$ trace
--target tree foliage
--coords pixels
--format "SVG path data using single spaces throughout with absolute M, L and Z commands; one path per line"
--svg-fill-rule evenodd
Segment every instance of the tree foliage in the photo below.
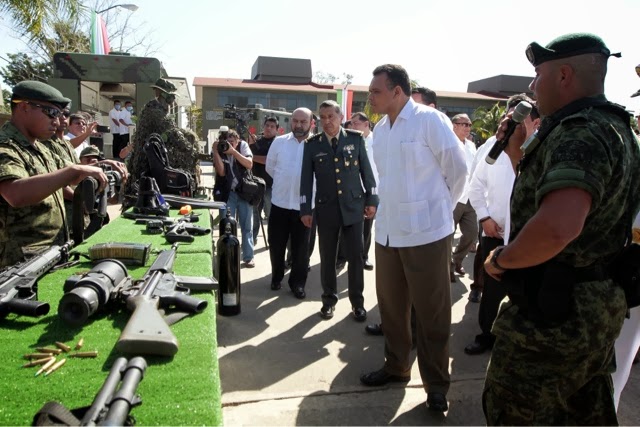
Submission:
M 194 131 L 201 140 L 207 139 L 203 136 L 202 119 L 202 109 L 197 107 L 196 106 L 194 101 L 190 107 L 186 108 L 186 112 L 188 120 L 188 127 Z
M 59 16 L 66 16 L 75 19 L 86 13 L 86 9 L 83 5 L 81 0 L 0 0 L 0 14 L 7 16 L 11 19 L 15 29 L 23 36 L 27 36 L 30 40 L 35 37 L 48 31 L 51 24 L 57 20 Z
M 501 106 L 500 103 L 497 103 L 489 109 L 482 107 L 477 108 L 473 113 L 472 130 L 481 140 L 483 142 L 496 133 L 502 117 L 505 112 L 505 106 Z
M 0 75 L 5 83 L 12 87 L 24 80 L 34 80 L 46 82 L 53 73 L 51 62 L 41 62 L 31 57 L 25 53 L 18 53 L 16 54 L 7 54 L 9 61 L 8 65 L 0 70 Z

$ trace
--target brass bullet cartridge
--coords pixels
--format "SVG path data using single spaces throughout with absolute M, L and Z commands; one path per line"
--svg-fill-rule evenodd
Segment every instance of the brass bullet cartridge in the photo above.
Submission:
M 38 359 L 47 358 L 51 357 L 51 353 L 33 353 L 29 354 L 25 354 L 24 356 L 24 359 L 30 360 L 34 359 Z
M 55 357 L 51 359 L 45 365 L 36 372 L 35 376 L 37 376 L 48 369 L 50 367 L 54 364 L 56 360 Z
M 55 359 L 55 357 L 53 356 L 48 357 L 50 358 L 35 359 L 34 361 L 24 364 L 23 367 L 26 368 L 41 365 L 48 363 L 51 359 Z
M 47 376 L 58 369 L 65 364 L 67 359 L 63 359 L 57 362 L 48 369 L 44 374 L 44 376 Z
M 69 357 L 86 358 L 94 358 L 98 356 L 98 351 L 89 351 L 87 352 L 81 352 L 71 353 L 68 355 Z
M 55 342 L 55 345 L 60 349 L 65 352 L 69 352 L 71 349 L 71 347 L 61 342 Z
M 84 338 L 80 338 L 80 339 L 76 345 L 75 348 L 75 350 L 78 350 L 82 348 L 84 343 Z
M 36 348 L 36 350 L 42 353 L 57 354 L 59 354 L 63 351 L 60 349 L 55 349 L 43 347 L 40 347 Z

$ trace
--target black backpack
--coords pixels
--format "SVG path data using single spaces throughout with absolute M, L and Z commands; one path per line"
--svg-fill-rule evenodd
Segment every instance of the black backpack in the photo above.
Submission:
M 161 136 L 156 133 L 150 134 L 145 143 L 143 149 L 149 163 L 149 171 L 148 175 L 154 178 L 157 183 L 161 193 L 171 194 L 175 194 L 188 197 L 192 196 L 195 190 L 195 181 L 190 173 L 180 169 L 172 168 L 169 163 L 167 150 Z

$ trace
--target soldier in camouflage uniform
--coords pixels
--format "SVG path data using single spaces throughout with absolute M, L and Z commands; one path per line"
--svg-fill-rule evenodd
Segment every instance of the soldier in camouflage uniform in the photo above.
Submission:
M 56 89 L 42 82 L 24 81 L 14 86 L 11 101 L 12 119 L 0 128 L 0 267 L 11 265 L 40 250 L 55 244 L 63 244 L 68 238 L 62 192 L 62 187 L 78 183 L 88 176 L 95 177 L 102 190 L 107 184 L 107 178 L 100 168 L 68 164 L 60 170 L 52 153 L 39 142 L 49 138 L 56 130 L 62 110 L 70 101 Z
M 544 118 L 536 138 L 527 141 L 512 196 L 511 207 L 512 230 L 509 244 L 492 252 L 485 263 L 487 273 L 500 280 L 507 289 L 509 300 L 503 304 L 492 330 L 497 337 L 486 376 L 483 403 L 487 424 L 566 425 L 617 425 L 612 392 L 611 373 L 615 367 L 613 344 L 620 331 L 626 311 L 624 291 L 610 279 L 607 268 L 611 260 L 624 246 L 631 219 L 639 209 L 640 153 L 638 143 L 630 128 L 628 115 L 622 108 L 608 102 L 604 95 L 604 79 L 610 51 L 599 37 L 591 34 L 570 34 L 555 39 L 545 47 L 533 42 L 527 49 L 528 58 L 535 68 L 536 76 L 530 87 L 535 94 L 539 111 Z M 504 121 L 498 139 L 506 127 Z
M 135 196 L 137 192 L 136 187 L 138 180 L 149 168 L 148 160 L 143 150 L 144 145 L 150 134 L 156 133 L 161 135 L 168 153 L 169 163 L 172 168 L 181 169 L 191 173 L 195 180 L 197 176 L 197 164 L 198 144 L 197 140 L 190 142 L 168 114 L 169 106 L 175 102 L 175 86 L 170 82 L 164 79 L 158 79 L 155 84 L 150 86 L 155 90 L 156 98 L 146 104 L 140 115 L 133 143 L 133 149 L 130 156 L 128 165 L 131 176 L 125 188 L 125 194 L 129 196 Z M 123 210 L 135 203 L 135 198 L 129 197 L 123 204 Z M 195 184 L 199 186 L 199 181 Z

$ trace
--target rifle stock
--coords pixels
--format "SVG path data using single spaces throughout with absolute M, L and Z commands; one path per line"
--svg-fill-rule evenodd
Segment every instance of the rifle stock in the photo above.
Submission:
M 126 354 L 148 354 L 164 356 L 174 356 L 178 350 L 178 343 L 177 339 L 164 319 L 158 310 L 159 299 L 146 295 L 134 295 L 127 298 L 127 306 L 133 312 L 115 347 Z

